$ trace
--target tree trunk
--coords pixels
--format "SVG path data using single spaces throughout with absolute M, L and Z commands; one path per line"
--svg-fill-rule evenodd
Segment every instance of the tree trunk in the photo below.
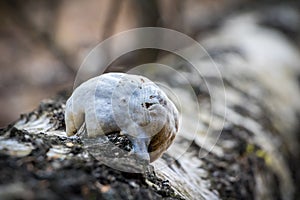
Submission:
M 294 199 L 299 198 L 299 171 L 299 102 L 300 97 L 297 79 L 299 72 L 299 52 L 283 37 L 269 31 L 266 38 L 264 34 L 268 29 L 257 26 L 248 22 L 249 35 L 241 38 L 230 38 L 223 29 L 208 39 L 202 41 L 217 64 L 224 80 L 225 92 L 222 84 L 218 80 L 218 72 L 210 72 L 212 64 L 205 55 L 195 55 L 194 47 L 182 51 L 194 56 L 195 62 L 201 63 L 198 68 L 188 67 L 188 63 L 171 56 L 164 58 L 161 62 L 174 65 L 177 71 L 183 74 L 195 93 L 195 98 L 191 97 L 189 92 L 173 84 L 183 103 L 181 108 L 182 120 L 180 132 L 170 150 L 159 159 L 150 165 L 145 173 L 130 173 L 122 172 L 107 166 L 89 154 L 79 137 L 67 137 L 65 133 L 64 112 L 67 95 L 63 94 L 52 100 L 45 100 L 35 111 L 23 115 L 14 123 L 0 131 L 0 199 L 165 199 Z M 163 74 L 160 70 L 159 74 L 152 74 L 154 78 L 173 79 L 177 74 Z M 238 35 L 239 21 L 237 20 L 231 30 L 232 35 Z M 285 57 L 277 57 L 282 49 L 291 49 L 290 54 Z M 246 39 L 253 39 L 250 43 L 258 46 L 253 52 L 246 42 L 240 43 Z M 202 78 L 196 76 L 198 69 L 201 73 Z M 226 104 L 222 99 L 226 93 Z M 256 36 L 251 35 L 254 27 Z M 273 48 L 272 44 L 276 44 L 278 48 Z M 263 47 L 265 51 L 258 51 Z M 201 109 L 197 111 L 197 104 Z

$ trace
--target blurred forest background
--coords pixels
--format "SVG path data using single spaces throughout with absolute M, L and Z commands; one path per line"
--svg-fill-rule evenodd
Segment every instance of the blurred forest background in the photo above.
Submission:
M 95 45 L 112 35 L 131 28 L 147 26 L 156 26 L 170 28 L 184 33 L 196 39 L 206 35 L 212 31 L 218 29 L 219 25 L 229 16 L 248 11 L 255 11 L 260 16 L 261 24 L 277 29 L 288 37 L 296 46 L 300 48 L 300 1 L 276 1 L 260 0 L 262 1 L 244 0 L 151 0 L 68 0 L 46 0 L 42 1 L 32 0 L 25 1 L 19 0 L 1 0 L 0 5 L 0 93 L 0 128 L 17 119 L 20 114 L 28 112 L 35 108 L 41 100 L 53 96 L 58 92 L 67 88 L 72 88 L 76 72 L 84 58 Z M 157 58 L 154 52 L 145 54 L 139 62 L 154 62 Z M 127 59 L 129 63 L 134 61 Z

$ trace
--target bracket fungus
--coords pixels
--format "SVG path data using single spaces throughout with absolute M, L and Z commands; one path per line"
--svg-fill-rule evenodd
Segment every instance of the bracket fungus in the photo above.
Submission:
M 149 163 L 159 158 L 167 149 L 173 141 L 178 130 L 178 112 L 174 104 L 160 88 L 154 83 L 148 79 L 142 76 L 122 73 L 106 73 L 82 83 L 78 88 L 76 88 L 66 104 L 65 118 L 66 124 L 66 131 L 68 136 L 78 135 L 79 129 L 85 124 L 86 134 L 88 138 L 97 138 L 112 133 L 118 133 L 127 137 L 132 146 L 131 152 L 137 159 L 141 159 Z M 101 142 L 101 140 L 94 139 L 93 142 Z

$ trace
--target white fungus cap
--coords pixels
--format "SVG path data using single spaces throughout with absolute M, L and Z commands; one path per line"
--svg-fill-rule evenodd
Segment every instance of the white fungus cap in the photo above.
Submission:
M 133 153 L 143 160 L 154 161 L 162 155 L 172 143 L 178 130 L 178 112 L 174 104 L 160 88 L 154 83 L 148 79 L 142 76 L 119 73 L 108 73 L 88 80 L 75 89 L 72 95 L 68 100 L 66 106 L 65 118 L 66 124 L 66 131 L 68 136 L 74 135 L 85 121 L 88 137 L 93 137 L 114 132 L 120 132 L 126 135 L 133 145 Z

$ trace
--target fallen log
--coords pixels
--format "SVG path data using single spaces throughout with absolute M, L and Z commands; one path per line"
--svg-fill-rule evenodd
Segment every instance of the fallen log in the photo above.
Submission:
M 167 153 L 149 166 L 145 173 L 133 173 L 123 172 L 107 166 L 99 159 L 94 159 L 79 137 L 66 137 L 64 119 L 65 102 L 69 95 L 61 94 L 56 98 L 43 101 L 37 109 L 30 113 L 22 115 L 16 122 L 0 130 L 0 199 L 139 199 L 293 199 L 298 197 L 299 140 L 299 86 L 297 80 L 300 70 L 295 67 L 299 62 L 300 55 L 284 37 L 271 30 L 257 26 L 256 22 L 250 20 L 247 25 L 245 35 L 241 40 L 254 39 L 251 44 L 255 44 L 258 49 L 263 48 L 258 54 L 246 43 L 242 44 L 226 35 L 226 26 L 213 36 L 202 41 L 219 66 L 224 82 L 226 94 L 226 104 L 217 98 L 211 98 L 223 94 L 223 88 L 217 80 L 217 74 L 211 72 L 209 58 L 202 55 L 194 55 L 195 60 L 203 67 L 196 69 L 202 72 L 203 80 L 193 76 L 195 72 L 193 68 L 184 68 L 187 64 L 173 57 L 164 58 L 161 62 L 173 66 L 178 71 L 184 72 L 196 94 L 196 103 L 187 92 L 173 85 L 183 99 L 182 116 L 185 120 L 175 142 Z M 231 21 L 231 34 L 244 30 L 245 26 L 240 29 L 241 24 L 238 19 Z M 126 146 L 124 138 L 117 134 L 110 136 L 111 141 Z M 271 59 L 283 50 L 290 49 L 288 56 L 276 58 L 276 63 Z M 176 74 L 164 75 L 160 72 L 152 75 L 172 79 Z M 204 78 L 213 90 L 208 91 L 203 82 Z M 110 154 L 110 150 L 103 148 L 100 152 Z M 198 116 L 200 120 L 195 122 L 190 116 Z M 193 47 L 183 50 L 193 54 Z M 200 105 L 200 111 L 198 114 L 195 105 Z M 213 122 L 209 122 L 211 116 L 215 117 Z M 196 134 L 191 132 L 197 126 Z M 254 38 L 253 33 L 258 33 Z

